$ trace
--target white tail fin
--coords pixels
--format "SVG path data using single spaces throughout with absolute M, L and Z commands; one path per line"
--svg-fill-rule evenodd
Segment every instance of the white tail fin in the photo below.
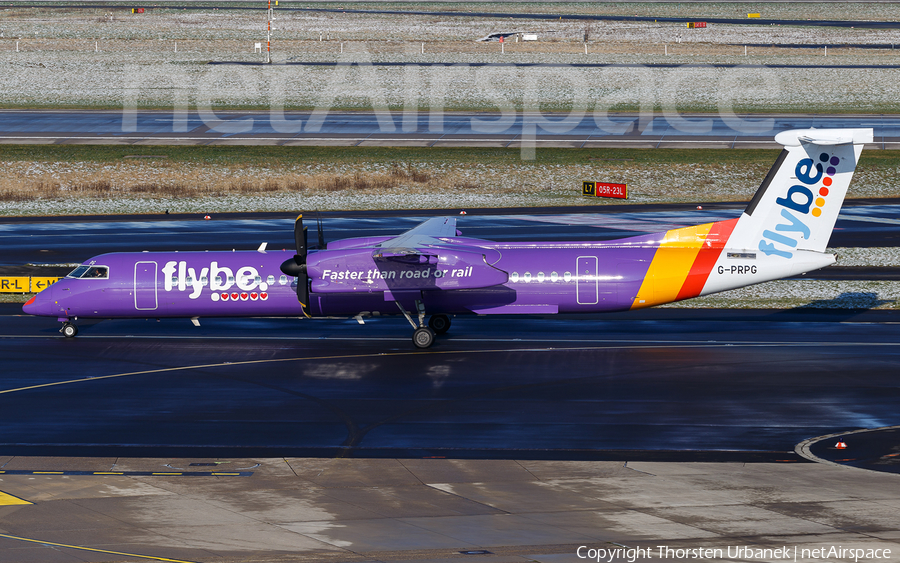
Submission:
M 758 251 L 770 257 L 780 257 L 790 260 L 796 251 L 824 252 L 830 237 L 864 144 L 873 142 L 873 129 L 809 129 L 786 131 L 778 134 L 774 139 L 785 147 L 781 154 L 739 220 L 727 244 L 728 248 Z

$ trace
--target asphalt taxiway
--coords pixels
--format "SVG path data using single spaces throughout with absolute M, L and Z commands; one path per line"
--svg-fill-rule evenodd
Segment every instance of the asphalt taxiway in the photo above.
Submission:
M 900 502 L 895 473 L 812 462 L 794 448 L 804 439 L 841 434 L 850 445 L 835 462 L 879 469 L 892 465 L 896 432 L 865 437 L 856 430 L 897 426 L 900 317 L 894 311 L 826 310 L 749 311 L 654 309 L 611 315 L 533 317 L 457 317 L 450 331 L 426 352 L 413 349 L 407 323 L 384 317 L 361 324 L 348 319 L 202 319 L 200 328 L 186 320 L 148 319 L 83 322 L 78 338 L 62 338 L 55 320 L 23 316 L 17 304 L 0 305 L 0 554 L 16 562 L 111 561 L 408 561 L 575 562 L 586 549 L 649 548 L 656 561 L 659 546 L 686 549 L 744 546 L 826 549 L 836 546 L 900 552 L 895 512 Z M 67 261 L 110 250 L 238 245 L 254 249 L 262 238 L 290 245 L 291 216 L 223 217 L 210 221 L 178 217 L 0 221 L 7 263 Z M 501 239 L 608 238 L 733 216 L 739 204 L 693 209 L 684 206 L 574 215 L 556 209 L 537 214 L 467 215 L 459 224 L 466 235 Z M 845 206 L 836 236 L 883 247 L 900 226 L 896 201 Z M 323 215 L 328 241 L 378 228 L 399 233 L 420 217 L 371 213 Z
M 589 112 L 580 117 L 555 114 L 516 113 L 512 115 L 484 112 L 449 112 L 432 115 L 427 112 L 328 112 L 311 120 L 311 112 L 288 112 L 274 116 L 266 112 L 221 111 L 213 117 L 192 112 L 183 114 L 163 111 L 95 111 L 73 110 L 36 111 L 30 110 L 2 110 L 0 114 L 0 143 L 16 144 L 261 145 L 306 146 L 520 147 L 526 141 L 540 147 L 603 148 L 781 148 L 773 139 L 778 132 L 792 129 L 872 127 L 875 141 L 866 149 L 900 149 L 900 117 L 887 115 L 770 115 L 732 116 L 680 114 L 673 120 L 665 116 L 622 113 L 595 116 Z M 533 140 L 523 141 L 523 134 L 533 130 Z
M 23 316 L 17 305 L 3 306 L 1 343 L 6 369 L 0 399 L 10 402 L 0 413 L 0 443 L 16 454 L 63 455 L 89 451 L 94 455 L 181 455 L 194 450 L 214 455 L 303 455 L 356 457 L 420 457 L 432 454 L 474 458 L 608 459 L 628 450 L 644 459 L 794 459 L 793 445 L 812 436 L 893 425 L 897 389 L 890 380 L 900 340 L 894 311 L 816 311 L 808 308 L 767 312 L 653 309 L 612 315 L 529 317 L 459 317 L 432 350 L 417 353 L 411 346 L 409 326 L 399 318 L 370 319 L 364 326 L 348 319 L 202 319 L 199 329 L 185 319 L 81 321 L 78 338 L 61 339 L 56 320 Z M 270 248 L 291 247 L 293 217 L 280 214 L 241 215 L 206 221 L 196 217 L 147 217 L 7 220 L 0 224 L 5 251 L 0 270 L 25 264 L 79 262 L 104 251 L 253 248 L 266 241 Z M 467 236 L 492 240 L 603 240 L 737 217 L 743 203 L 692 208 L 685 205 L 591 209 L 592 213 L 564 213 L 572 209 L 476 212 L 459 218 L 458 228 Z M 839 218 L 831 246 L 891 246 L 900 241 L 900 205 L 895 200 L 847 202 Z M 431 215 L 382 212 L 322 213 L 325 240 L 403 232 Z M 874 272 L 890 279 L 898 275 L 895 268 L 838 271 L 843 279 Z M 88 371 L 71 368 L 74 353 Z M 72 424 L 55 424 L 58 415 Z

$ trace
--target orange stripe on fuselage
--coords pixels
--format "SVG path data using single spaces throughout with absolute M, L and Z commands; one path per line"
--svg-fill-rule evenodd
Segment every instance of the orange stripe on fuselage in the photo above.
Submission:
M 680 300 L 699 296 L 712 270 L 727 242 L 738 220 L 733 219 L 714 223 L 708 234 L 704 243 L 696 257 L 685 282 L 675 299 Z
M 655 254 L 631 308 L 640 308 L 675 301 L 714 223 L 701 225 L 671 230 L 666 233 Z

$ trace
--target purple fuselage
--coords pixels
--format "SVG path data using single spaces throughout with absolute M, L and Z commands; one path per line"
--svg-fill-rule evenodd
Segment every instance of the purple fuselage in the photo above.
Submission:
M 631 308 L 663 233 L 605 242 L 529 243 L 497 243 L 459 237 L 442 239 L 440 258 L 405 262 L 402 257 L 374 258 L 370 240 L 340 242 L 323 251 L 310 251 L 307 261 L 311 282 L 309 316 L 352 316 L 360 314 L 399 314 L 396 300 L 409 309 L 420 299 L 428 313 L 461 314 L 570 313 L 623 310 Z M 296 278 L 282 274 L 280 264 L 294 255 L 292 251 L 241 251 L 237 252 L 191 252 L 113 253 L 96 256 L 84 264 L 107 267 L 107 278 L 63 278 L 36 296 L 24 309 L 28 314 L 69 318 L 304 316 L 296 292 Z

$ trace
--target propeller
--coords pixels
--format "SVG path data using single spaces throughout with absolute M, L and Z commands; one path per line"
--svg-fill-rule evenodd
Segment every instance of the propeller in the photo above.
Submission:
M 300 214 L 295 221 L 294 230 L 295 241 L 297 252 L 294 257 L 290 258 L 282 263 L 280 267 L 281 271 L 285 274 L 297 278 L 297 294 L 298 300 L 305 311 L 308 305 L 309 299 L 309 288 L 307 272 L 307 230 L 303 225 L 302 214 Z

